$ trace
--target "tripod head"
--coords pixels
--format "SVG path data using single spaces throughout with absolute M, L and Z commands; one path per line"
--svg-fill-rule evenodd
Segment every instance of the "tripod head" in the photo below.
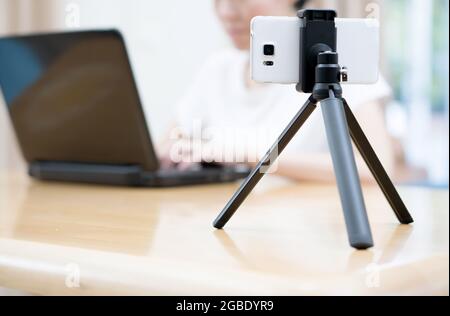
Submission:
M 331 89 L 333 92 L 335 97 L 341 98 L 343 93 L 342 88 L 340 84 L 342 77 L 344 77 L 342 70 L 338 63 L 338 54 L 334 52 L 328 52 L 323 52 L 318 54 L 316 67 L 315 72 L 315 76 L 316 82 L 313 89 L 313 96 L 316 101 L 321 101 L 329 97 Z

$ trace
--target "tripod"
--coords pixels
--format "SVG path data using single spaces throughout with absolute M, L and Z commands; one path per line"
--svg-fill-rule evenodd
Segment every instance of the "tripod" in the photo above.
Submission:
M 367 249 L 374 245 L 363 196 L 350 136 L 365 161 L 401 224 L 409 224 L 413 222 L 412 218 L 359 124 L 346 101 L 342 96 L 342 89 L 340 82 L 342 72 L 338 62 L 338 53 L 327 51 L 318 54 L 313 92 L 306 103 L 294 118 L 274 144 L 234 195 L 214 222 L 214 228 L 222 229 L 231 218 L 265 174 L 263 170 L 267 170 L 283 151 L 320 103 L 326 128 L 326 133 L 332 158 L 346 224 L 350 245 L 357 249 Z

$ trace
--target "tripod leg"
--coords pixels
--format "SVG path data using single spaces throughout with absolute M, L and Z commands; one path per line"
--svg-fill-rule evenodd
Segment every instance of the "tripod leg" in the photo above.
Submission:
M 268 168 L 278 157 L 307 120 L 316 108 L 317 101 L 311 96 L 302 108 L 283 132 L 276 142 L 244 182 L 216 219 L 213 224 L 215 228 L 222 229 L 231 218 L 265 174 L 264 170 Z
M 363 197 L 362 190 L 347 124 L 342 100 L 333 96 L 320 102 L 323 114 L 330 151 L 332 158 L 343 210 L 350 243 L 352 247 L 359 249 L 366 249 L 373 246 L 373 240 Z
M 387 199 L 394 211 L 397 217 L 402 224 L 408 224 L 413 223 L 413 219 L 406 207 L 381 163 L 359 124 L 346 101 L 344 99 L 344 107 L 351 136 L 361 155 L 367 164 L 372 173 Z

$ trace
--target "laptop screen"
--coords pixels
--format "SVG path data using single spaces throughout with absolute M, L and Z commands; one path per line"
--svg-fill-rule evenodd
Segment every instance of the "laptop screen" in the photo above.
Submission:
M 134 80 L 128 57 L 122 37 L 115 31 L 95 31 L 12 37 L 0 39 L 0 86 L 4 96 L 21 149 L 27 161 L 57 161 L 102 164 L 139 165 L 149 171 L 155 171 L 158 166 Z

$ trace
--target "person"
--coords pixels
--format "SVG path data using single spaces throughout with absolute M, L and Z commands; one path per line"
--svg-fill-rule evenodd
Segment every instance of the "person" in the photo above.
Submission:
M 250 21 L 255 16 L 295 16 L 297 10 L 307 5 L 318 8 L 314 0 L 215 0 L 215 11 L 234 47 L 214 55 L 207 61 L 194 80 L 192 85 L 177 107 L 176 116 L 168 135 L 158 148 L 163 168 L 175 167 L 181 169 L 190 168 L 201 161 L 229 164 L 242 163 L 255 167 L 259 159 L 270 147 L 306 101 L 309 95 L 304 93 L 298 93 L 293 85 L 261 84 L 253 82 L 250 78 L 249 59 L 250 35 Z M 329 152 L 325 129 L 319 106 L 278 160 L 272 171 L 278 175 L 299 181 L 335 182 L 333 166 Z M 392 172 L 394 166 L 395 156 L 391 141 L 384 119 L 383 103 L 391 94 L 390 87 L 381 76 L 377 84 L 371 85 L 344 85 L 344 96 L 347 100 L 388 172 Z M 355 151 L 358 168 L 362 182 L 374 183 L 373 178 L 362 157 Z M 197 141 L 204 146 L 193 146 Z

